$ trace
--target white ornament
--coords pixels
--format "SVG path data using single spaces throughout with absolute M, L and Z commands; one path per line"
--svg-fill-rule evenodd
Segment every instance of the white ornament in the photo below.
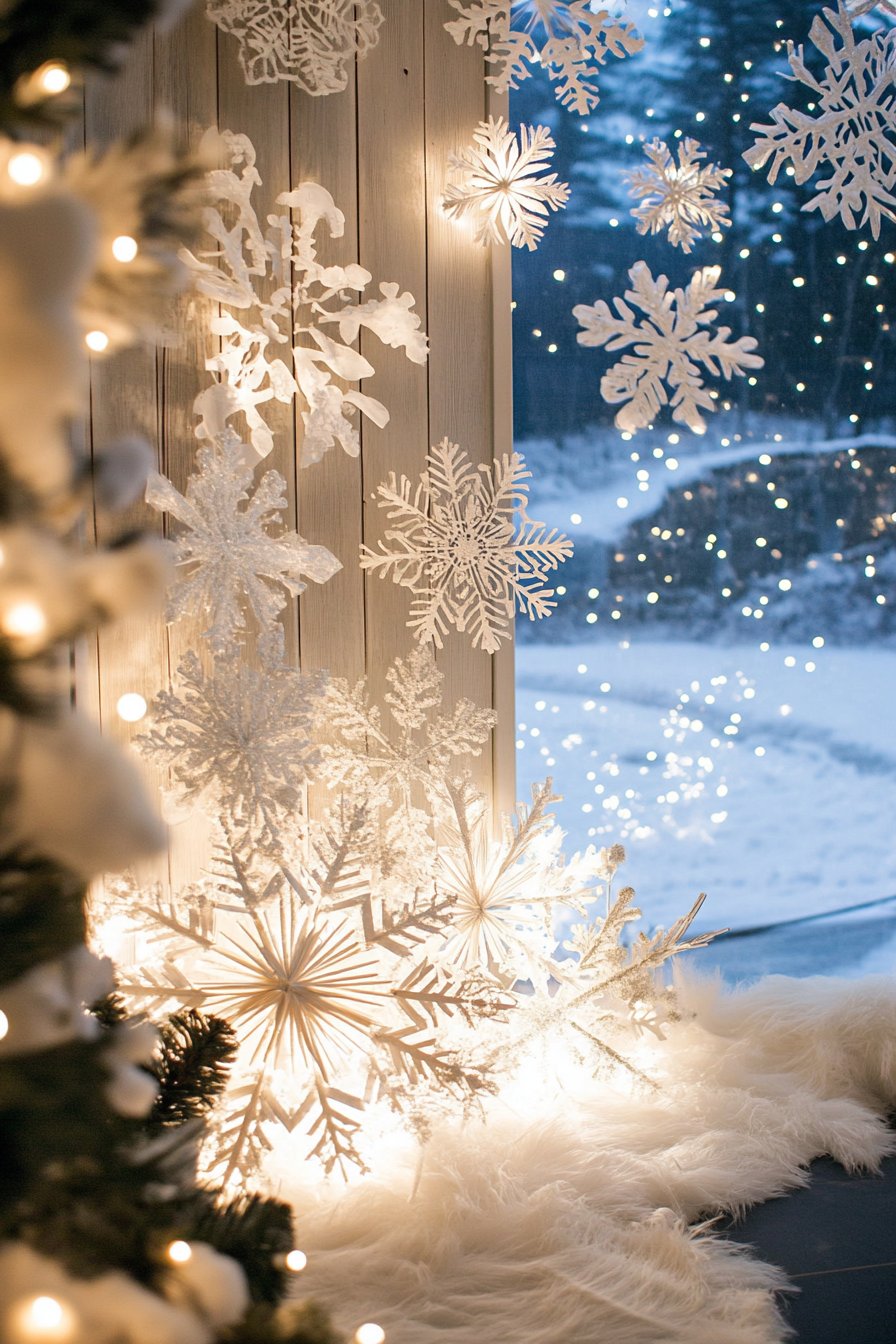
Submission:
M 376 45 L 383 16 L 374 0 L 207 0 L 207 14 L 222 30 L 239 38 L 240 60 L 248 85 L 289 80 L 314 97 L 345 90 L 348 80 L 348 66 Z
M 896 62 L 896 31 L 882 29 L 858 41 L 852 29 L 851 10 L 840 0 L 838 10 L 824 9 L 824 19 L 817 14 L 810 30 L 811 41 L 829 62 L 820 82 L 804 64 L 803 47 L 788 43 L 791 77 L 808 88 L 819 109 L 816 117 L 780 102 L 771 112 L 773 125 L 750 124 L 760 137 L 742 157 L 755 169 L 761 168 L 774 155 L 768 179 L 774 183 L 781 168 L 790 161 L 797 185 L 806 182 L 818 169 L 830 169 L 830 176 L 819 181 L 817 194 L 801 208 L 806 212 L 818 208 L 827 222 L 839 214 L 845 227 L 851 230 L 870 222 L 874 238 L 879 237 L 882 216 L 896 222 L 896 116 L 892 94 L 893 67 Z M 874 6 L 859 7 L 854 17 Z
M 220 351 L 205 364 L 222 382 L 196 399 L 195 411 L 204 419 L 196 431 L 198 438 L 214 438 L 223 431 L 227 418 L 238 411 L 245 413 L 256 458 L 265 457 L 273 448 L 273 434 L 257 407 L 272 399 L 288 404 L 299 395 L 305 429 L 301 465 L 314 464 L 337 440 L 352 457 L 360 452 L 359 434 L 352 418 L 359 410 L 381 428 L 389 422 L 389 410 L 373 397 L 355 390 L 344 391 L 330 380 L 332 375 L 349 382 L 372 378 L 376 370 L 352 345 L 362 325 L 393 348 L 404 348 L 408 360 L 422 365 L 428 358 L 428 343 L 418 315 L 413 312 L 414 297 L 393 283 L 380 284 L 381 298 L 358 304 L 349 301 L 349 292 L 363 293 L 373 276 L 358 264 L 322 266 L 317 260 L 314 233 L 323 219 L 333 239 L 344 236 L 344 217 L 324 187 L 308 181 L 276 199 L 299 217 L 292 223 L 289 213 L 268 216 L 268 234 L 263 233 L 250 197 L 261 180 L 255 165 L 255 149 L 248 137 L 227 131 L 213 139 L 231 166 L 208 174 L 211 198 L 224 205 L 228 222 L 214 205 L 205 210 L 205 223 L 220 249 L 195 256 L 185 249 L 181 255 L 194 274 L 197 289 L 226 310 L 211 321 L 211 329 L 221 340 Z M 295 376 L 281 358 L 268 359 L 268 347 L 289 344 L 295 336 L 304 338 L 291 349 Z M 270 278 L 276 286 L 268 301 L 256 292 L 256 278 Z M 323 327 L 337 323 L 341 341 L 333 340 Z M 245 164 L 239 177 L 233 168 Z M 340 307 L 325 307 L 335 299 Z
M 520 142 L 502 119 L 491 117 L 472 134 L 475 144 L 464 149 L 460 155 L 450 153 L 448 178 L 443 208 L 450 217 L 460 220 L 472 217 L 476 241 L 482 245 L 510 243 L 534 251 L 543 234 L 549 211 L 564 207 L 569 198 L 568 185 L 556 182 L 556 174 L 537 176 L 549 164 L 555 143 L 547 127 L 520 127 Z
M 551 614 L 553 590 L 543 587 L 550 571 L 572 554 L 572 542 L 526 517 L 528 473 L 521 455 L 514 453 L 489 466 L 471 464 L 465 452 L 445 438 L 428 456 L 429 467 L 416 487 L 403 475 L 399 484 L 394 473 L 378 489 L 380 504 L 395 525 L 387 530 L 378 553 L 362 545 L 361 566 L 410 589 L 414 595 L 409 626 L 420 641 L 433 641 L 440 648 L 449 626 L 472 635 L 473 646 L 492 654 L 510 636 L 515 605 L 532 620 Z M 515 526 L 515 513 L 520 512 L 519 530 Z
M 168 546 L 182 572 L 170 596 L 166 617 L 171 622 L 188 613 L 212 617 L 210 626 L 202 634 L 216 654 L 230 648 L 247 623 L 240 601 L 245 598 L 264 636 L 282 646 L 283 632 L 277 618 L 287 602 L 283 589 L 296 598 L 306 587 L 301 575 L 322 584 L 343 566 L 326 548 L 309 544 L 294 532 L 271 533 L 270 528 L 283 528 L 282 512 L 287 508 L 286 482 L 277 471 L 268 471 L 253 489 L 254 467 L 246 465 L 246 448 L 232 431 L 228 430 L 198 451 L 198 472 L 189 478 L 185 497 L 165 478 L 154 473 L 146 486 L 146 502 L 184 523 L 185 530 Z
M 651 424 L 663 405 L 672 404 L 674 421 L 685 423 L 694 433 L 703 434 L 707 428 L 698 408 L 714 410 L 714 402 L 702 383 L 701 364 L 713 375 L 744 376 L 744 369 L 764 367 L 764 359 L 751 353 L 758 343 L 749 335 L 729 344 L 730 329 L 722 326 L 714 337 L 705 329 L 719 316 L 709 305 L 723 298 L 725 291 L 717 288 L 721 267 L 706 267 L 695 273 L 687 289 L 676 289 L 669 294 L 667 276 L 653 277 L 646 263 L 640 260 L 629 272 L 632 287 L 624 296 L 647 316 L 639 321 L 634 311 L 620 298 L 613 299 L 619 316 L 615 317 L 602 299 L 593 306 L 578 305 L 572 310 L 584 330 L 578 334 L 578 343 L 615 351 L 634 344 L 634 354 L 625 355 L 601 380 L 601 396 L 610 404 L 629 403 L 615 416 L 616 426 L 630 433 Z M 670 402 L 663 382 L 674 391 Z
M 478 45 L 487 52 L 486 61 L 497 68 L 486 80 L 503 94 L 530 75 L 529 65 L 544 65 L 552 81 L 558 81 L 557 97 L 561 104 L 585 116 L 599 101 L 599 91 L 594 79 L 609 54 L 621 58 L 639 52 L 645 45 L 631 24 L 622 24 L 604 8 L 598 8 L 586 0 L 469 0 L 448 0 L 461 17 L 444 25 L 458 44 Z M 514 12 L 520 16 L 523 27 L 512 28 Z M 535 39 L 534 30 L 540 27 L 543 34 L 540 45 Z
M 296 829 L 302 790 L 317 755 L 311 736 L 315 697 L 322 693 L 322 676 L 272 664 L 260 671 L 230 658 L 216 664 L 214 675 L 206 675 L 195 653 L 189 652 L 178 668 L 178 693 L 162 691 L 157 698 L 149 732 L 135 739 L 140 753 L 171 769 L 173 784 L 171 798 L 177 808 L 187 808 L 201 801 L 233 847 L 280 850 L 283 831 Z
M 638 222 L 638 234 L 668 230 L 668 238 L 673 246 L 681 245 L 683 252 L 690 253 L 693 242 L 703 236 L 698 226 L 703 225 L 712 232 L 731 225 L 727 205 L 716 200 L 714 193 L 733 172 L 713 164 L 700 167 L 700 161 L 707 156 L 695 139 L 687 138 L 679 146 L 677 167 L 666 144 L 657 138 L 644 147 L 650 165 L 622 172 L 630 185 L 629 195 L 644 202 L 630 211 Z

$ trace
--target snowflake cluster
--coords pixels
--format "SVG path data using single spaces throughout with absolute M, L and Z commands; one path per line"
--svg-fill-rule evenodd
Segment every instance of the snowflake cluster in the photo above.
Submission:
M 351 294 L 363 294 L 373 276 L 358 264 L 322 266 L 317 260 L 315 232 L 323 220 L 332 239 L 344 236 L 344 216 L 324 187 L 308 181 L 276 198 L 287 213 L 267 217 L 268 231 L 263 232 L 251 200 L 254 189 L 260 183 L 254 147 L 248 137 L 227 131 L 215 139 L 229 166 L 209 173 L 209 193 L 216 204 L 205 208 L 205 225 L 218 247 L 196 256 L 185 250 L 181 255 L 194 274 L 195 287 L 226 310 L 211 321 L 211 331 L 221 339 L 220 350 L 206 364 L 230 390 L 230 403 L 223 408 L 224 419 L 238 411 L 244 412 L 257 458 L 265 457 L 273 447 L 273 434 L 257 408 L 272 399 L 288 404 L 299 397 L 304 425 L 302 466 L 314 463 L 338 441 L 352 457 L 360 452 L 358 429 L 352 419 L 359 410 L 381 428 L 389 422 L 389 411 L 380 401 L 355 389 L 344 391 L 331 377 L 351 383 L 374 376 L 374 366 L 353 347 L 362 326 L 394 349 L 403 348 L 409 360 L 424 365 L 428 356 L 428 340 L 414 311 L 414 297 L 394 283 L 379 284 L 381 298 L 355 304 Z M 269 351 L 292 343 L 291 368 Z M 323 328 L 336 324 L 341 340 L 336 340 Z M 263 300 L 257 289 L 275 286 L 269 298 Z M 206 418 L 206 405 L 200 397 L 196 412 Z M 200 438 L 209 433 L 203 422 L 197 431 Z
M 568 185 L 556 182 L 556 174 L 537 176 L 550 160 L 555 143 L 546 127 L 521 127 L 519 144 L 515 134 L 499 119 L 482 122 L 473 134 L 474 146 L 469 146 L 459 155 L 449 154 L 449 174 L 443 208 L 450 217 L 458 219 L 473 218 L 476 241 L 482 245 L 508 243 L 534 251 L 542 236 L 549 211 L 562 208 L 569 199 Z
M 831 175 L 817 182 L 817 194 L 801 208 L 806 211 L 819 209 L 827 222 L 838 215 L 848 230 L 869 223 L 875 238 L 879 237 L 882 216 L 896 222 L 896 113 L 892 91 L 893 67 L 896 62 L 896 31 L 882 29 L 858 41 L 851 20 L 875 7 L 864 2 L 850 7 L 838 0 L 838 10 L 824 9 L 824 18 L 817 14 L 810 30 L 811 42 L 829 61 L 821 82 L 815 78 L 804 63 L 803 48 L 788 43 L 791 77 L 811 90 L 819 111 L 816 117 L 780 102 L 771 112 L 772 125 L 751 124 L 759 138 L 743 157 L 756 170 L 772 158 L 769 179 L 773 184 L 781 168 L 791 163 L 796 184 L 804 183 L 818 170 L 829 170 Z
M 487 81 L 503 94 L 530 76 L 530 65 L 543 65 L 558 86 L 556 95 L 561 104 L 585 116 L 599 102 L 599 90 L 595 80 L 609 53 L 619 58 L 638 53 L 645 45 L 631 24 L 622 24 L 605 9 L 595 7 L 587 0 L 462 0 L 448 0 L 460 17 L 444 25 L 458 45 L 478 45 L 487 52 L 486 61 L 495 68 Z
M 707 157 L 697 141 L 687 137 L 679 146 L 677 166 L 665 142 L 656 138 L 644 147 L 649 164 L 622 173 L 630 185 L 629 195 L 644 203 L 631 210 L 640 235 L 668 230 L 668 238 L 673 246 L 681 245 L 683 252 L 690 253 L 693 242 L 701 238 L 700 225 L 716 232 L 731 224 L 727 205 L 715 199 L 715 192 L 733 172 L 715 165 L 701 166 L 700 161 Z
M 207 0 L 207 14 L 222 31 L 236 36 L 240 45 L 240 62 L 248 85 L 291 81 L 313 97 L 344 91 L 348 81 L 348 66 L 376 45 L 383 16 L 374 0 Z
M 439 648 L 449 627 L 471 634 L 473 644 L 492 654 L 509 637 L 516 606 L 532 620 L 551 614 L 553 590 L 544 586 L 550 572 L 572 554 L 572 542 L 525 515 L 528 473 L 521 455 L 514 453 L 489 466 L 474 467 L 459 446 L 444 440 L 430 451 L 429 467 L 416 486 L 404 475 L 399 483 L 393 473 L 378 489 L 381 506 L 392 524 L 378 552 L 362 546 L 361 567 L 386 575 L 415 594 L 408 623 L 419 641 L 433 641 Z
M 578 343 L 615 351 L 634 345 L 634 354 L 625 355 L 601 380 L 601 394 L 608 404 L 626 403 L 614 420 L 619 429 L 632 432 L 651 424 L 664 404 L 672 404 L 674 420 L 687 424 L 694 433 L 703 434 L 707 427 L 699 409 L 714 410 L 713 401 L 701 378 L 701 363 L 712 375 L 743 376 L 746 369 L 763 367 L 765 361 L 753 352 L 758 342 L 748 335 L 729 343 L 730 328 L 721 327 L 715 336 L 705 329 L 719 316 L 711 305 L 723 298 L 725 291 L 716 287 L 721 273 L 720 267 L 706 267 L 696 272 L 687 288 L 668 292 L 667 276 L 653 277 L 647 264 L 640 260 L 629 272 L 632 287 L 624 297 L 646 315 L 641 321 L 624 300 L 615 298 L 616 317 L 602 299 L 592 306 L 579 304 L 572 310 L 584 330 L 578 334 Z M 674 391 L 670 403 L 664 382 Z

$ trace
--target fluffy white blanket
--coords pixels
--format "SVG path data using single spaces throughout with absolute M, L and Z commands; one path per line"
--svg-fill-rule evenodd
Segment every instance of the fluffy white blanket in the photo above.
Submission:
M 487 1123 L 441 1130 L 427 1147 L 421 1175 L 410 1154 L 349 1189 L 314 1196 L 284 1176 L 282 1193 L 293 1199 L 308 1266 L 301 1288 L 325 1303 L 348 1333 L 371 1319 L 386 1329 L 388 1344 L 758 1344 L 787 1338 L 774 1294 L 787 1283 L 780 1272 L 695 1224 L 807 1184 L 806 1163 L 827 1153 L 851 1169 L 874 1169 L 896 1146 L 885 1115 L 896 1106 L 896 979 L 881 976 L 859 981 L 771 977 L 746 990 L 726 993 L 715 982 L 680 984 L 680 1003 L 694 1017 L 673 1031 L 659 1058 L 666 1080 L 654 1097 L 625 1097 L 596 1086 L 582 1094 L 493 1107 Z

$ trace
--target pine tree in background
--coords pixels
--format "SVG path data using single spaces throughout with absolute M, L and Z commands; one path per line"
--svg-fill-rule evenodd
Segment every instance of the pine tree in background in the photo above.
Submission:
M 226 1203 L 195 1181 L 196 1154 L 209 1109 L 224 1086 L 235 1046 L 228 1024 L 187 1009 L 160 1030 L 126 1015 L 115 995 L 111 964 L 89 952 L 83 900 L 90 879 L 159 850 L 165 837 L 131 767 L 91 724 L 71 712 L 67 647 L 75 635 L 160 598 L 166 571 L 152 542 L 125 538 L 108 552 L 84 553 L 77 544 L 80 514 L 88 501 L 111 516 L 141 490 L 150 456 L 148 446 L 128 438 L 89 462 L 78 456 L 67 426 L 86 410 L 87 349 L 114 348 L 148 328 L 150 308 L 176 277 L 174 253 L 197 202 L 198 165 L 176 157 L 158 132 L 116 149 L 107 174 L 86 161 L 68 168 L 42 145 L 0 138 L 0 821 L 0 1339 L 95 1344 L 332 1343 L 336 1336 L 314 1305 L 284 1303 L 295 1262 L 290 1210 L 278 1201 L 252 1197 Z M 152 0 L 24 0 L 0 4 L 0 122 L 17 138 L 26 122 L 50 125 L 76 108 L 75 88 L 83 68 L 112 69 L 138 26 L 152 18 L 173 19 L 186 6 Z M 116 273 L 100 247 L 109 218 L 134 248 Z M 139 253 L 141 284 L 122 269 Z

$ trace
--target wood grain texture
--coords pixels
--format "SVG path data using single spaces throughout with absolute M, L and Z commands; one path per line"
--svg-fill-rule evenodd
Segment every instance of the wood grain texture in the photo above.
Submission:
M 161 106 L 172 110 L 181 145 L 195 144 L 209 124 L 250 136 L 263 186 L 255 192 L 259 219 L 277 211 L 276 196 L 308 180 L 324 184 L 345 216 L 344 237 L 330 240 L 325 224 L 318 230 L 318 257 L 324 264 L 358 262 L 374 276 L 364 298 L 377 297 L 379 283 L 393 281 L 412 293 L 431 339 L 430 363 L 421 367 L 362 330 L 361 349 L 377 371 L 361 388 L 388 406 L 392 418 L 384 430 L 361 419 L 361 457 L 352 459 L 336 446 L 316 465 L 301 469 L 302 407 L 267 403 L 264 415 L 275 432 L 275 448 L 259 472 L 274 466 L 288 481 L 288 520 L 309 542 L 328 546 L 344 567 L 327 585 L 312 585 L 285 613 L 288 657 L 306 669 L 324 668 L 353 682 L 366 673 L 373 699 L 382 699 L 388 665 L 412 648 L 409 591 L 359 569 L 360 543 L 375 546 L 389 524 L 376 502 L 376 488 L 392 472 L 418 479 L 431 445 L 446 436 L 483 464 L 512 450 L 509 248 L 485 250 L 441 212 L 448 153 L 467 144 L 478 121 L 501 108 L 485 86 L 483 52 L 457 46 L 443 28 L 448 12 L 443 0 L 380 0 L 385 19 L 377 46 L 358 65 L 344 93 L 316 99 L 287 84 L 245 86 L 236 41 L 218 32 L 199 2 L 171 35 L 148 35 L 135 45 L 125 69 L 115 79 L 91 82 L 86 95 L 86 143 L 94 150 L 148 122 Z M 92 369 L 91 439 L 95 450 L 122 432 L 143 432 L 157 449 L 160 468 L 182 492 L 195 465 L 193 400 L 210 380 L 203 363 L 216 346 L 206 326 L 215 306 L 189 293 L 178 300 L 171 318 L 181 338 L 163 349 L 130 351 Z M 183 619 L 169 629 L 159 617 L 129 621 L 81 644 L 75 662 L 78 702 L 94 707 L 105 729 L 127 743 L 141 727 L 122 724 L 114 711 L 118 695 L 135 689 L 149 701 L 169 681 L 186 649 L 201 650 L 201 619 Z M 469 636 L 451 633 L 438 657 L 448 704 L 462 696 L 499 709 L 503 723 L 492 748 L 476 764 L 477 781 L 495 792 L 496 808 L 508 810 L 514 802 L 513 646 L 493 658 L 471 648 Z M 172 827 L 169 860 L 157 873 L 175 887 L 196 879 L 208 859 L 208 824 L 202 817 Z M 160 534 L 167 526 L 158 514 L 138 503 L 123 523 Z M 108 540 L 108 524 L 96 518 L 98 540 Z M 289 364 L 287 345 L 277 352 Z

